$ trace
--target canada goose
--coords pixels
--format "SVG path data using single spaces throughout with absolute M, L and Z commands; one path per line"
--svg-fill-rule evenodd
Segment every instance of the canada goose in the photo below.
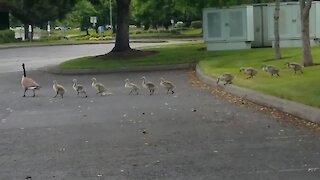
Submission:
M 133 83 L 131 83 L 129 79 L 126 79 L 125 82 L 125 88 L 131 89 L 129 93 L 129 96 L 134 90 L 138 96 L 139 92 L 138 92 L 140 88 L 139 86 Z
M 35 90 L 39 90 L 40 89 L 40 85 L 37 83 L 32 79 L 28 77 L 26 77 L 25 63 L 24 65 L 24 63 L 22 64 L 23 70 L 23 75 L 21 80 L 21 84 L 24 90 L 24 94 L 23 96 L 24 98 L 27 90 L 32 90 L 33 92 L 33 97 L 35 97 Z
M 279 71 L 275 66 L 271 65 L 264 65 L 266 64 L 262 65 L 262 70 L 271 74 L 271 76 L 278 75 L 276 76 L 280 76 L 279 73 Z
M 77 79 L 73 79 L 73 87 L 72 85 L 73 88 L 77 93 L 78 96 L 80 93 L 84 94 L 87 99 L 87 97 L 86 90 L 83 85 L 79 84 L 78 85 Z
M 101 96 L 110 95 L 113 93 L 107 91 L 107 90 L 103 84 L 98 82 L 97 81 L 95 77 L 93 77 L 92 80 L 92 87 L 94 87 L 97 91 L 96 95 L 97 94 L 100 94 Z
M 167 94 L 168 94 L 170 90 L 172 94 L 174 94 L 174 90 L 175 86 L 172 82 L 165 80 L 162 76 L 160 79 L 160 85 L 164 87 L 166 90 L 167 88 Z
M 146 79 L 144 75 L 141 79 L 142 79 L 142 87 L 143 87 L 149 90 L 151 96 L 152 95 L 153 95 L 156 88 L 155 84 L 154 84 L 151 82 L 146 82 Z
M 224 85 L 229 84 L 231 84 L 233 79 L 234 79 L 234 76 L 232 74 L 228 73 L 223 73 L 223 74 L 219 76 L 217 80 L 217 85 L 219 82 L 220 81 L 224 81 L 225 82 Z
M 56 93 L 56 95 L 52 98 L 54 98 L 58 95 L 62 96 L 61 97 L 62 99 L 65 92 L 66 92 L 65 88 L 61 85 L 58 84 L 56 80 L 54 80 L 53 83 L 53 89 Z
M 286 62 L 286 66 L 287 64 L 288 68 L 293 69 L 295 74 L 296 74 L 297 71 L 300 71 L 301 74 L 303 74 L 303 71 L 302 70 L 303 66 L 297 63 L 294 63 Z
M 252 78 L 257 75 L 258 71 L 251 67 L 241 67 L 240 70 L 240 72 L 244 72 L 246 74 L 250 76 L 246 78 L 248 79 L 251 78 Z

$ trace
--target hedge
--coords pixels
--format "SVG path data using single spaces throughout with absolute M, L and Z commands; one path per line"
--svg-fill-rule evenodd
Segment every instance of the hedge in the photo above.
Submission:
M 196 28 L 202 28 L 202 21 L 192 21 L 191 23 L 191 27 L 194 28 L 198 29 Z
M 5 43 L 12 42 L 16 41 L 15 36 L 15 32 L 11 30 L 0 30 L 0 43 Z

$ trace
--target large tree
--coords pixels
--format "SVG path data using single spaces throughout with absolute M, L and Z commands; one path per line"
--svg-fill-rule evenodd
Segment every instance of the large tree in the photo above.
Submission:
M 301 27 L 302 36 L 303 50 L 303 62 L 304 66 L 312 66 L 313 64 L 313 60 L 311 52 L 310 42 L 309 23 L 309 15 L 312 3 L 312 0 L 299 0 L 300 4 L 300 9 Z
M 67 12 L 69 12 L 73 6 L 75 4 L 76 0 L 58 0 L 60 1 L 52 0 L 11 0 L 9 1 L 8 1 L 10 9 L 13 15 L 14 16 L 20 20 L 25 26 L 25 35 L 27 38 L 28 26 L 29 25 L 33 26 L 32 27 L 36 25 L 38 26 L 42 26 L 49 21 L 50 21 L 63 18 Z
M 117 22 L 116 39 L 115 46 L 112 50 L 112 52 L 121 52 L 129 50 L 131 50 L 131 48 L 129 44 L 129 23 L 130 15 L 129 17 L 130 4 L 131 0 L 116 0 L 117 4 Z
M 137 23 L 145 25 L 145 29 L 148 29 L 151 24 L 155 29 L 159 26 L 163 26 L 167 28 L 170 24 L 170 20 L 174 18 L 176 14 L 174 13 L 176 12 L 175 8 L 175 4 L 173 0 L 164 0 L 160 1 L 156 0 L 147 0 L 149 1 L 141 0 L 133 0 L 132 5 L 132 15 L 134 19 Z

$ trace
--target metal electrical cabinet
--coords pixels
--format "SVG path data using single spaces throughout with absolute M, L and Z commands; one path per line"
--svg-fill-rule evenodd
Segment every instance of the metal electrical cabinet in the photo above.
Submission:
M 238 6 L 236 7 L 225 8 L 221 9 L 209 8 L 203 10 L 203 34 L 204 40 L 207 45 L 207 50 L 219 50 L 236 49 L 240 49 L 251 48 L 251 43 L 254 39 L 253 16 L 253 6 Z
M 302 47 L 301 36 L 301 28 L 300 9 L 299 2 L 290 2 L 288 3 L 281 3 L 280 6 L 279 28 L 280 38 L 280 47 Z M 319 44 L 320 32 L 320 2 L 314 1 L 311 6 L 309 18 L 310 18 L 309 26 L 310 30 L 310 41 L 311 45 Z M 268 4 L 268 26 L 269 30 L 268 37 L 270 40 L 274 41 L 274 33 L 273 35 L 274 21 L 273 16 L 275 8 L 275 4 Z

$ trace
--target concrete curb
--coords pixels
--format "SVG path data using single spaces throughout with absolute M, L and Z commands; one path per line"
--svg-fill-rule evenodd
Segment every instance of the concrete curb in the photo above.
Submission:
M 267 95 L 259 93 L 259 92 L 244 88 L 233 85 L 228 85 L 223 87 L 225 91 L 235 95 L 251 101 L 264 106 L 273 107 L 282 111 L 299 117 L 313 122 L 320 123 L 320 109 L 299 103 L 274 97 L 274 96 Z M 198 64 L 196 67 L 196 73 L 198 78 L 202 81 L 213 86 L 217 86 L 216 81 L 216 80 L 204 74 L 201 70 Z
M 1 46 L 0 44 L 0 49 L 4 49 L 21 48 L 35 47 L 50 46 L 57 46 L 74 45 L 82 45 L 99 44 L 113 44 L 116 42 L 114 41 L 108 41 L 106 42 L 93 42 L 75 43 L 70 43 L 54 44 L 28 44 L 12 46 Z M 165 43 L 169 41 L 165 40 L 133 40 L 129 42 L 132 43 Z
M 194 69 L 197 65 L 194 63 L 187 63 L 185 64 L 165 65 L 159 65 L 145 66 L 130 68 L 122 68 L 107 70 L 86 69 L 68 70 L 62 70 L 55 66 L 41 68 L 40 70 L 43 70 L 53 74 L 68 75 L 80 75 L 101 74 L 114 73 L 133 72 L 138 72 L 157 71 L 176 70 L 190 69 Z

